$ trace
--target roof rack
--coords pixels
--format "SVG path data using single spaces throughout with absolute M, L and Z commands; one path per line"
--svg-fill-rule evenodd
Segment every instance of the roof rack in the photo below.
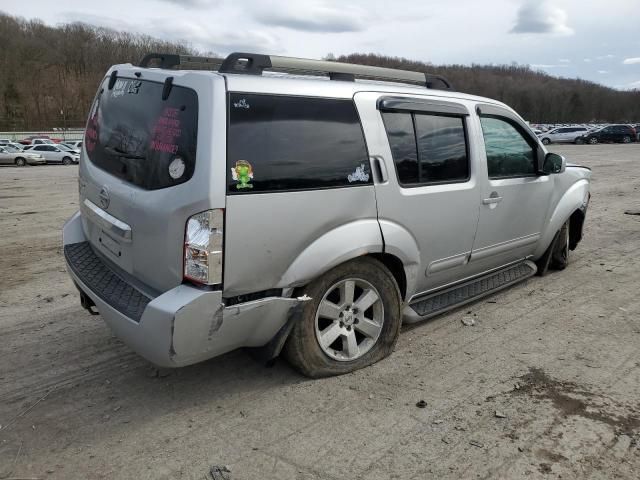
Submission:
M 320 75 L 327 76 L 332 80 L 353 81 L 357 78 L 388 81 L 420 85 L 434 89 L 453 89 L 451 83 L 444 77 L 427 73 L 330 61 L 305 59 L 290 57 L 245 53 L 238 53 L 229 54 L 225 59 L 174 54 L 151 53 L 144 56 L 139 65 L 144 68 L 155 67 L 168 69 L 216 70 L 222 73 L 227 73 L 251 75 L 261 75 L 266 70 L 290 73 L 302 75 Z

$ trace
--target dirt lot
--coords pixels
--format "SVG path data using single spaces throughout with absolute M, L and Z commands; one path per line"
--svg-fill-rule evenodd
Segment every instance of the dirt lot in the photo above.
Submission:
M 212 465 L 229 466 L 232 479 L 589 478 L 639 478 L 640 472 L 640 216 L 625 215 L 624 210 L 640 208 L 640 145 L 553 147 L 572 161 L 593 167 L 592 199 L 584 241 L 572 255 L 568 270 L 534 278 L 517 287 L 404 331 L 391 358 L 347 377 L 311 381 L 300 376 L 281 361 L 267 369 L 240 351 L 185 369 L 158 372 L 114 337 L 99 318 L 85 313 L 63 265 L 60 246 L 62 222 L 77 209 L 77 167 L 0 168 L 0 337 L 0 478 L 76 479 L 204 479 Z M 469 328 L 459 321 L 470 311 L 477 324 Z M 418 400 L 426 400 L 427 408 L 416 408 Z

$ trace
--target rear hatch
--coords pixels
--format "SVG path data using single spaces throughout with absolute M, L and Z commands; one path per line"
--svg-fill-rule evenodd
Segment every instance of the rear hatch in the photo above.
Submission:
M 183 278 L 183 256 L 185 225 L 189 216 L 211 208 L 224 208 L 225 122 L 225 89 L 223 77 L 211 72 L 194 72 L 136 68 L 128 64 L 112 67 L 101 84 L 89 115 L 80 165 L 79 189 L 84 231 L 95 251 L 102 255 L 126 279 L 151 295 L 156 295 L 180 284 Z

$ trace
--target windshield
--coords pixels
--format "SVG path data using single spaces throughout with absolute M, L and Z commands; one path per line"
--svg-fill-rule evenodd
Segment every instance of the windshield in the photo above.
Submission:
M 183 183 L 190 179 L 195 168 L 197 133 L 198 101 L 196 92 L 191 89 L 174 85 L 170 90 L 167 98 L 163 99 L 164 83 L 133 79 L 118 78 L 112 88 L 108 89 L 109 79 L 105 78 L 102 84 L 91 111 L 86 130 L 85 149 L 91 162 L 107 172 L 139 187 L 150 190 L 164 188 Z
M 65 151 L 73 151 L 73 149 L 72 149 L 66 145 L 62 144 L 58 144 L 57 147 L 62 150 Z
M 12 153 L 16 153 L 21 151 L 19 149 L 9 145 L 8 145 L 3 148 L 8 152 Z

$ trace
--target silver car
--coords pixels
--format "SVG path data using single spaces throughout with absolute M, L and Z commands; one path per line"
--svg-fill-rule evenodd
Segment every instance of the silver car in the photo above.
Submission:
M 47 163 L 56 163 L 66 165 L 70 165 L 79 162 L 79 154 L 75 151 L 63 146 L 54 144 L 38 144 L 29 146 L 28 151 L 25 147 L 25 151 L 39 154 L 45 159 Z
M 538 134 L 543 144 L 547 145 L 553 143 L 575 143 L 580 144 L 584 143 L 583 137 L 588 133 L 588 129 L 585 127 L 561 127 L 550 130 L 550 131 Z
M 241 347 L 253 347 L 267 360 L 283 353 L 294 367 L 312 377 L 347 373 L 377 361 L 391 354 L 402 324 L 421 321 L 552 269 L 563 269 L 580 240 L 589 199 L 590 171 L 547 151 L 518 114 L 498 101 L 455 92 L 445 79 L 422 73 L 356 65 L 253 54 L 232 54 L 224 60 L 168 55 L 149 55 L 138 65 L 114 65 L 101 83 L 89 115 L 79 170 L 79 210 L 63 227 L 63 242 L 68 271 L 79 290 L 82 307 L 101 317 L 128 346 L 156 365 L 174 367 L 195 363 Z M 181 71 L 184 62 L 196 69 Z
M 38 165 L 46 163 L 44 158 L 40 155 L 36 153 L 24 152 L 9 145 L 0 146 L 0 165 L 14 165 L 22 167 L 28 165 Z

